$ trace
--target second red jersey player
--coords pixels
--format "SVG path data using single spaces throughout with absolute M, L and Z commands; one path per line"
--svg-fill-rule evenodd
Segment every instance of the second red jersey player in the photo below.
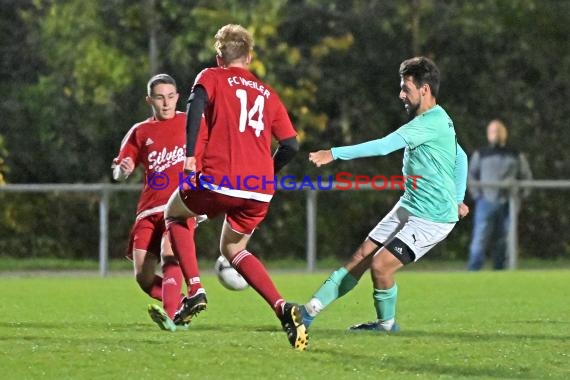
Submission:
M 183 277 L 168 240 L 165 236 L 165 226 L 163 213 L 170 194 L 178 186 L 179 176 L 182 172 L 186 146 L 186 114 L 176 111 L 178 95 L 174 79 L 166 74 L 159 74 L 150 79 L 147 86 L 147 102 L 152 108 L 153 116 L 133 126 L 123 139 L 118 155 L 113 161 L 113 177 L 117 180 L 126 179 L 138 165 L 144 169 L 143 189 L 138 202 L 135 222 L 131 231 L 127 256 L 133 260 L 136 280 L 141 288 L 154 299 L 161 300 L 168 316 L 172 318 L 180 301 L 180 290 Z M 155 266 L 162 260 L 163 277 L 155 275 Z M 200 151 L 207 133 L 203 132 L 201 141 L 197 144 Z M 195 221 L 192 217 L 188 222 L 192 234 Z M 169 329 L 175 329 L 172 321 Z M 149 308 L 150 313 L 158 310 Z
M 123 139 L 118 156 L 114 160 L 115 167 L 126 158 L 130 158 L 135 166 L 141 166 L 144 171 L 143 189 L 139 198 L 136 214 L 138 219 L 154 214 L 163 213 L 169 195 L 177 188 L 179 175 L 182 171 L 186 148 L 185 141 L 185 133 L 186 115 L 181 112 L 176 112 L 172 118 L 164 120 L 157 120 L 154 116 L 133 126 Z
M 254 76 L 248 69 L 252 57 L 253 39 L 249 32 L 239 25 L 225 25 L 215 35 L 218 67 L 206 69 L 200 73 L 196 79 L 190 99 L 187 114 L 187 145 L 185 171 L 196 171 L 195 147 L 200 127 L 200 120 L 203 112 L 208 132 L 208 143 L 203 154 L 201 176 L 196 180 L 199 186 L 181 191 L 175 191 L 170 199 L 165 212 L 168 232 L 185 277 L 199 280 L 195 255 L 192 250 L 194 242 L 184 238 L 185 222 L 188 217 L 205 214 L 212 218 L 220 214 L 226 214 L 220 241 L 220 250 L 232 265 L 271 307 L 279 318 L 292 346 L 299 350 L 305 350 L 308 336 L 296 304 L 286 303 L 276 288 L 261 261 L 245 248 L 253 232 L 266 215 L 274 192 L 273 175 L 292 159 L 298 148 L 295 131 L 284 106 L 275 91 Z M 182 306 L 175 315 L 175 320 L 188 320 L 206 307 L 205 291 L 197 281 L 191 286 Z M 272 156 L 271 147 L 272 137 L 280 143 L 277 151 Z

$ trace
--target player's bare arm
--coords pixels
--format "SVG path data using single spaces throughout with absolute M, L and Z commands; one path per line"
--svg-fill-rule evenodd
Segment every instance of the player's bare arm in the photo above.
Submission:
M 315 152 L 311 152 L 309 155 L 309 160 L 318 167 L 328 164 L 334 160 L 331 150 L 322 150 Z

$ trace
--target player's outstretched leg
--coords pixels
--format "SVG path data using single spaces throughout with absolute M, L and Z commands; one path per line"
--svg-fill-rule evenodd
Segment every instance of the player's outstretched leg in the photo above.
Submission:
M 291 303 L 285 303 L 283 306 L 282 316 L 280 317 L 283 329 L 286 333 L 289 341 L 293 348 L 303 352 L 308 344 L 309 335 L 306 327 L 303 323 L 299 305 Z
M 303 325 L 299 307 L 295 304 L 286 303 L 275 286 L 262 262 L 245 248 L 249 239 L 250 235 L 239 233 L 232 229 L 226 219 L 223 226 L 220 247 L 221 252 L 238 272 L 259 295 L 263 297 L 272 308 L 281 322 L 291 345 L 296 349 L 301 351 L 305 349 L 308 341 L 308 335 L 306 327 Z
M 399 331 L 399 326 L 395 323 L 397 295 L 398 289 L 397 285 L 394 281 L 394 275 L 397 270 L 403 266 L 402 262 L 397 259 L 387 248 L 383 248 L 372 258 L 371 272 L 374 288 L 373 296 L 377 319 L 375 321 L 357 324 L 349 327 L 349 331 L 367 331 L 390 332 L 395 332 Z
M 189 324 L 192 318 L 207 308 L 207 299 L 205 290 L 201 285 L 194 241 L 194 225 L 195 221 L 193 217 L 187 222 L 181 222 L 174 220 L 168 220 L 167 224 L 173 250 L 178 259 L 187 284 L 188 292 L 187 296 L 183 299 L 180 307 L 176 312 L 173 319 L 176 325 Z
M 159 261 L 159 256 L 157 252 L 156 254 L 140 249 L 133 249 L 133 259 L 135 278 L 141 289 L 151 297 L 159 301 L 162 301 L 162 277 L 155 274 L 155 268 Z
M 174 321 L 177 325 L 189 323 L 194 316 L 207 308 L 207 300 L 205 291 L 201 284 L 194 240 L 194 230 L 196 222 L 194 213 L 190 212 L 182 200 L 180 191 L 175 191 L 169 200 L 165 212 L 165 218 L 168 234 L 173 251 L 178 261 L 188 288 L 188 294 L 183 300 L 181 306 L 174 316 Z
M 248 251 L 244 249 L 233 257 L 230 261 L 232 265 L 258 294 L 261 295 L 272 308 L 279 319 L 291 345 L 296 349 L 302 351 L 306 348 L 308 341 L 308 332 L 302 321 L 301 313 L 298 305 L 291 303 L 286 303 L 276 288 L 266 269 L 260 260 Z
M 307 328 L 311 325 L 315 317 L 330 304 L 350 291 L 357 285 L 358 281 L 348 270 L 347 268 L 343 266 L 332 273 L 325 281 L 322 286 L 318 289 L 310 300 L 306 304 L 301 307 L 302 319 Z
M 177 258 L 188 287 L 188 296 L 191 297 L 199 293 L 206 292 L 201 284 L 200 273 L 197 258 L 194 237 L 194 232 L 196 221 L 193 217 L 188 219 L 168 218 L 166 222 L 168 234 L 174 254 Z
M 353 289 L 357 284 L 362 275 L 370 266 L 372 255 L 378 249 L 378 245 L 367 238 L 360 246 L 352 256 L 350 261 L 344 266 L 334 271 L 306 304 L 301 307 L 301 311 L 303 322 L 307 328 L 311 325 L 316 316 L 329 305 L 337 299 L 343 296 Z

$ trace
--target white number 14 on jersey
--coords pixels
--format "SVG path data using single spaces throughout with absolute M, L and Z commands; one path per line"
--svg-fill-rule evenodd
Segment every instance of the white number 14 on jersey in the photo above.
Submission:
M 264 98 L 262 95 L 258 95 L 253 105 L 249 111 L 247 109 L 247 94 L 246 90 L 242 89 L 236 89 L 236 95 L 240 101 L 241 108 L 239 122 L 239 132 L 245 132 L 246 124 L 255 130 L 255 134 L 258 138 L 264 129 L 263 117 L 264 103 Z M 257 115 L 257 119 L 253 118 Z

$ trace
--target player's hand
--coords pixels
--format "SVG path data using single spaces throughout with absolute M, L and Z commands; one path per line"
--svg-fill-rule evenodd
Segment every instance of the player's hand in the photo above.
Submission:
M 315 152 L 311 152 L 309 155 L 309 160 L 313 163 L 318 167 L 328 164 L 334 160 L 331 150 L 322 150 Z
M 186 179 L 191 183 L 191 185 L 185 180 L 182 184 L 182 190 L 188 190 L 192 188 L 195 188 L 196 184 L 197 177 L 196 168 L 196 161 L 195 157 L 187 157 L 184 164 L 184 174 L 185 176 L 189 176 L 191 177 Z
M 458 206 L 459 218 L 461 219 L 468 215 L 469 213 L 469 208 L 466 204 L 462 203 L 461 202 Z
M 125 178 L 129 176 L 133 171 L 135 167 L 133 160 L 129 157 L 125 157 L 120 163 L 119 166 L 121 173 Z
M 192 173 L 196 173 L 196 159 L 193 155 L 193 157 L 187 157 L 184 164 L 184 174 L 187 175 L 191 174 Z

